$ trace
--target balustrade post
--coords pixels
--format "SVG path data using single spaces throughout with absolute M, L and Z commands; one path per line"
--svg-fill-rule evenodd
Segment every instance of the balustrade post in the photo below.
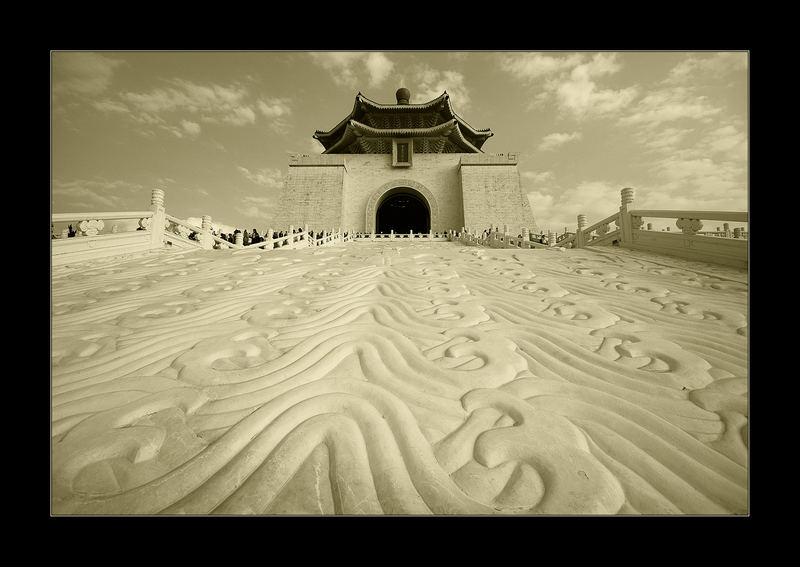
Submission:
M 556 245 L 556 241 L 557 235 L 554 231 L 549 231 L 548 236 L 548 245 L 550 246 L 554 246 Z
M 577 228 L 574 243 L 574 248 L 581 248 L 585 246 L 585 236 L 583 232 L 587 225 L 587 218 L 585 214 L 578 214 L 577 217 Z
M 620 229 L 621 239 L 621 244 L 631 244 L 633 239 L 632 234 L 633 227 L 630 213 L 628 211 L 632 208 L 634 200 L 634 189 L 630 188 L 623 188 L 621 191 L 621 201 L 618 225 Z
M 741 228 L 738 227 L 733 229 L 733 237 L 738 239 L 742 237 L 742 228 Z
M 152 250 L 164 247 L 164 232 L 166 219 L 165 206 L 165 192 L 163 189 L 155 188 L 151 191 L 151 209 L 153 213 L 149 228 L 151 234 L 150 247 Z
M 214 244 L 214 240 L 211 233 L 211 228 L 212 218 L 208 215 L 204 215 L 201 220 L 201 232 L 198 236 L 198 240 L 200 243 L 202 248 L 208 250 L 213 249 Z
M 234 243 L 236 247 L 242 248 L 243 246 L 243 234 L 240 230 L 240 232 L 236 232 L 234 236 Z
M 724 235 L 725 237 L 730 238 L 731 236 L 730 226 L 729 223 L 724 223 L 723 225 Z

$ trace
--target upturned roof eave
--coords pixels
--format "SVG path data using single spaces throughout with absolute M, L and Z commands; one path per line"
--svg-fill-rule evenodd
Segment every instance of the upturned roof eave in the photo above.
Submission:
M 460 129 L 460 124 L 455 119 L 437 126 L 422 128 L 377 129 L 350 119 L 345 126 L 344 131 L 334 144 L 325 150 L 322 154 L 331 154 L 350 145 L 357 138 L 362 136 L 378 138 L 403 137 L 425 137 L 442 136 L 448 138 L 455 144 L 465 149 L 465 153 L 484 153 L 481 149 L 466 139 Z
M 327 152 L 335 147 L 339 146 L 349 123 L 361 117 L 362 104 L 379 111 L 387 110 L 405 112 L 425 110 L 444 102 L 445 117 L 449 120 L 456 120 L 460 127 L 467 131 L 471 137 L 475 138 L 478 146 L 466 140 L 464 133 L 460 131 L 459 135 L 469 147 L 475 148 L 479 152 L 483 151 L 479 149 L 494 133 L 489 129 L 478 130 L 474 128 L 455 113 L 448 93 L 444 90 L 441 95 L 425 103 L 411 104 L 381 104 L 366 97 L 360 92 L 356 95 L 353 108 L 349 114 L 333 128 L 327 131 L 316 130 L 312 138 L 316 139 L 325 147 Z

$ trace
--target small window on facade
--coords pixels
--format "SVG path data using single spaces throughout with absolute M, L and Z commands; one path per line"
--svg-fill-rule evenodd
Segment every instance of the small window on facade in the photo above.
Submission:
M 400 139 L 398 140 L 393 140 L 393 160 L 392 165 L 396 167 L 409 167 L 412 165 L 413 143 L 412 139 Z
M 400 163 L 408 163 L 408 143 L 399 143 L 398 146 L 398 157 L 397 161 Z

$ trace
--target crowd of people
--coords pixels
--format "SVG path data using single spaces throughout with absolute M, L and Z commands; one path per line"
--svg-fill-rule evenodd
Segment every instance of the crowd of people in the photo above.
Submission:
M 535 232 L 530 232 L 528 238 L 529 242 L 534 242 L 545 245 L 549 245 L 549 239 L 548 235 L 543 232 L 539 234 L 533 233 Z M 486 239 L 490 237 L 493 232 L 499 232 L 499 227 L 494 228 L 490 227 L 490 228 L 482 232 L 482 239 Z M 523 238 L 523 234 L 518 234 L 517 236 L 518 240 Z
M 236 234 L 242 234 L 242 245 L 247 246 L 264 242 L 269 235 L 269 230 L 263 237 L 254 227 L 250 233 L 246 230 L 235 229 L 229 233 L 219 232 L 214 234 L 223 240 L 232 244 L 236 244 Z M 298 228 L 283 230 L 272 232 L 271 240 L 287 238 L 293 235 L 302 233 L 304 229 Z M 326 237 L 330 237 L 332 233 L 329 231 L 317 231 L 309 230 L 307 235 L 309 240 L 319 241 Z M 189 238 L 196 239 L 195 232 Z M 348 233 L 344 232 L 342 237 L 347 237 Z

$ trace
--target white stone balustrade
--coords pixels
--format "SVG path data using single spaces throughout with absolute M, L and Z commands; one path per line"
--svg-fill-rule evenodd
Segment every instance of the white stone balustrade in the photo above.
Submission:
M 92 220 L 84 220 L 78 223 L 78 228 L 87 236 L 95 236 L 104 228 L 104 224 L 103 220 L 94 219 Z
M 194 232 L 192 229 L 187 226 L 183 225 L 175 225 L 174 229 L 176 234 L 178 234 L 184 238 L 189 239 L 190 235 Z

